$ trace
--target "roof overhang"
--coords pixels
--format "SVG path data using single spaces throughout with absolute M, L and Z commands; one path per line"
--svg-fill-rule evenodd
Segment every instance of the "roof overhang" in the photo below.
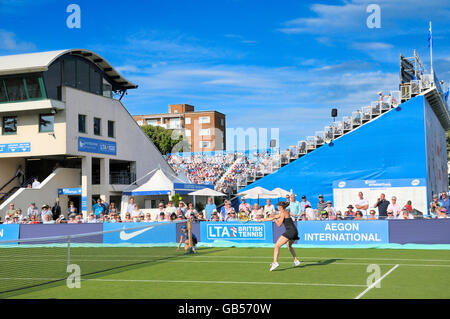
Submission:
M 450 128 L 450 117 L 447 108 L 446 104 L 443 100 L 438 90 L 434 87 L 425 91 L 423 94 L 438 118 L 438 119 L 445 130 L 449 130 Z
M 92 51 L 83 49 L 70 49 L 68 50 L 63 50 L 43 52 L 4 56 L 0 56 L 0 76 L 5 75 L 21 74 L 41 72 L 47 71 L 49 66 L 56 60 L 62 56 L 69 55 L 79 56 L 90 61 L 95 64 L 118 86 L 124 89 L 124 90 L 137 88 L 138 86 L 125 78 L 116 70 L 112 66 L 109 62 L 99 55 Z

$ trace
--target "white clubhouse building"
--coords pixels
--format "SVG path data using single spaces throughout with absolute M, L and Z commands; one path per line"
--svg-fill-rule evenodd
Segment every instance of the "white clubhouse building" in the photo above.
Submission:
M 44 204 L 53 205 L 58 197 L 62 213 L 66 213 L 68 202 L 72 200 L 83 213 L 91 211 L 93 201 L 99 196 L 108 202 L 115 201 L 119 209 L 122 192 L 127 186 L 158 167 L 169 175 L 175 174 L 150 139 L 146 136 L 119 99 L 129 90 L 138 88 L 118 73 L 105 59 L 92 51 L 81 49 L 66 50 L 6 56 L 0 56 L 0 216 L 4 216 L 11 203 L 25 212 L 33 201 L 39 207 Z M 28 188 L 36 177 L 41 184 L 35 188 Z

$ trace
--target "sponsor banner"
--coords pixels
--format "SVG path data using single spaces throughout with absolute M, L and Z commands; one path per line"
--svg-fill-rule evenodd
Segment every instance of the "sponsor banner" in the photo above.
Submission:
M 214 189 L 214 185 L 210 184 L 197 184 L 179 183 L 174 183 L 174 188 L 175 192 L 182 191 L 193 191 L 200 190 L 206 188 Z
M 201 240 L 200 235 L 200 222 L 193 222 L 192 227 L 192 232 L 196 237 L 198 242 L 202 241 Z M 181 229 L 183 226 L 187 226 L 187 222 L 182 222 L 184 223 L 177 223 L 176 226 L 176 236 L 175 241 L 178 243 L 180 239 L 182 232 L 181 234 Z
M 117 153 L 117 147 L 116 142 L 107 141 L 89 138 L 82 137 L 78 137 L 78 151 L 83 152 L 102 154 L 112 155 L 116 155 Z
M 103 224 L 103 231 L 122 230 L 115 232 L 103 234 L 103 243 L 107 244 L 128 243 L 137 243 L 141 244 L 154 243 L 170 243 L 176 242 L 176 224 L 168 222 L 156 222 L 146 223 L 141 222 L 137 223 L 107 223 Z M 138 227 L 142 227 L 144 228 L 130 230 L 126 230 L 129 228 L 135 228 Z M 142 226 L 148 225 L 148 227 L 144 227 Z
M 21 227 L 17 224 L 0 224 L 0 245 L 2 241 L 17 240 L 19 239 L 19 227 Z
M 405 244 L 409 243 L 422 244 L 450 244 L 450 219 L 433 219 L 431 220 L 389 220 L 389 242 L 392 243 Z
M 297 242 L 300 244 L 323 245 L 339 245 L 362 244 L 385 244 L 389 243 L 389 226 L 388 221 L 370 221 L 366 220 L 358 221 L 347 221 L 310 221 L 298 222 L 297 225 L 300 240 Z
M 33 238 L 58 236 L 67 235 L 83 234 L 97 232 L 101 232 L 103 228 L 101 224 L 37 224 L 35 225 L 20 225 L 20 239 Z M 99 235 L 95 235 L 84 237 L 71 239 L 71 243 L 102 243 L 102 234 L 97 234 Z M 37 242 L 29 243 L 32 244 L 55 243 L 67 243 L 67 239 L 60 239 L 62 240 L 57 240 Z
M 59 189 L 58 190 L 58 195 L 81 195 L 81 188 L 61 188 Z
M 358 180 L 336 181 L 333 182 L 333 188 L 376 188 L 399 187 L 421 187 L 426 186 L 426 180 L 422 178 L 412 178 L 410 179 L 394 179 L 372 180 Z
M 26 152 L 30 152 L 31 148 L 31 143 L 27 142 L 29 143 L 14 143 L 4 144 L 0 144 L 0 153 L 15 153 Z
M 216 240 L 220 240 L 235 241 L 251 243 L 272 243 L 273 239 L 272 222 L 250 222 L 246 223 L 236 222 L 202 222 L 200 226 L 200 230 L 202 242 L 213 242 Z

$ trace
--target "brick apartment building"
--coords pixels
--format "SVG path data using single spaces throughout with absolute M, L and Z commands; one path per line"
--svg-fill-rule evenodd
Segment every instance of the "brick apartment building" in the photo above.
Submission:
M 191 152 L 201 152 L 221 150 L 225 149 L 226 143 L 225 114 L 215 111 L 195 111 L 194 106 L 187 104 L 169 104 L 169 113 L 158 114 L 136 115 L 132 116 L 139 125 L 149 125 L 160 126 L 169 129 L 180 130 L 189 142 Z

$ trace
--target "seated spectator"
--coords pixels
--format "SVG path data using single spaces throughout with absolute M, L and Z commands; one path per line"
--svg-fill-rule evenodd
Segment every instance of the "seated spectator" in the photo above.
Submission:
M 133 221 L 131 217 L 131 215 L 128 211 L 125 215 L 125 218 L 123 222 L 126 223 L 134 222 Z
M 175 221 L 177 218 L 177 214 L 175 213 L 171 213 L 169 221 L 170 220 L 171 221 Z
M 389 210 L 387 211 L 387 215 L 386 219 L 392 220 L 390 219 L 395 219 L 395 217 L 393 211 Z
M 81 215 L 77 215 L 75 218 L 75 222 L 78 224 L 80 224 L 84 223 L 84 221 Z
M 55 224 L 55 221 L 53 220 L 51 215 L 49 214 L 45 214 L 44 217 L 43 224 Z
M 256 202 L 253 206 L 253 208 L 249 215 L 249 217 L 251 220 L 255 220 L 256 219 L 256 215 L 261 211 L 258 204 Z
M 69 215 L 69 217 L 68 224 L 72 224 L 77 223 L 75 219 L 75 217 L 78 215 L 74 214 L 73 214 Z
M 90 213 L 87 221 L 85 222 L 88 223 L 97 223 L 97 221 L 96 217 L 94 213 Z
M 227 222 L 232 221 L 236 221 L 238 220 L 236 214 L 237 213 L 233 210 L 235 209 L 231 210 L 229 214 L 227 214 L 226 222 L 227 220 Z
M 377 219 L 375 210 L 371 209 L 373 210 L 370 210 L 368 220 L 377 220 L 378 218 Z
M 389 204 L 387 209 L 392 211 L 395 218 L 398 218 L 401 214 L 402 209 L 398 203 L 397 205 L 397 198 L 394 196 L 392 196 L 391 201 L 391 203 Z
M 364 219 L 363 216 L 362 212 L 359 210 L 357 212 L 356 210 L 355 216 L 355 220 L 362 220 Z
M 121 214 L 120 213 L 116 206 L 115 202 L 111 202 L 111 203 L 108 208 L 107 213 L 109 214 L 113 213 L 117 214 Z
M 328 220 L 328 212 L 325 210 L 321 211 L 320 221 L 321 220 Z
M 72 214 L 78 215 L 78 209 L 75 207 L 73 202 L 71 201 L 69 204 L 69 206 L 67 210 L 67 215 L 70 216 Z
M 206 221 L 206 210 L 204 210 L 202 211 L 197 214 L 197 221 Z M 216 212 L 215 212 L 216 214 L 218 213 Z M 214 214 L 214 211 L 213 212 Z
M 263 221 L 264 217 L 264 215 L 263 211 L 260 210 L 256 215 L 255 221 L 259 221 L 257 222 Z
M 211 216 L 212 216 L 211 219 L 211 221 L 216 222 L 220 221 L 219 217 L 217 213 L 218 212 L 213 212 Z
M 26 216 L 24 216 L 22 220 L 21 224 L 28 224 L 29 222 L 28 217 Z M 0 220 L 1 222 L 1 218 Z
M 193 203 L 189 203 L 188 206 L 188 208 L 185 212 L 185 217 L 188 218 L 193 218 L 197 212 L 193 207 Z
M 325 206 L 324 210 L 327 211 L 330 221 L 332 219 L 335 219 L 336 212 L 334 208 L 332 207 L 332 203 L 331 201 L 327 201 L 326 204 L 326 208 Z
M 344 212 L 344 218 L 349 220 L 353 220 L 351 219 L 355 218 L 355 212 L 353 210 L 354 207 L 352 205 L 348 205 L 347 210 L 348 208 L 348 210 Z
M 448 197 L 446 192 L 443 192 L 441 195 L 441 197 L 440 202 L 442 207 L 445 208 L 446 212 L 449 213 L 450 211 L 450 198 Z
M 22 223 L 22 219 L 25 217 L 22 215 L 22 212 L 20 208 L 19 208 L 17 209 L 16 210 L 15 216 L 18 220 L 18 223 Z
M 307 220 L 316 220 L 315 212 L 314 211 L 309 204 L 306 204 L 305 207 L 305 212 Z
M 47 219 L 45 217 L 46 215 L 50 215 L 50 219 L 52 219 L 53 215 L 48 205 L 43 205 L 41 211 L 40 217 L 42 222 L 43 222 Z
M 63 215 L 60 215 L 58 219 L 56 220 L 56 224 L 66 224 L 67 222 L 67 221 Z
M 437 207 L 436 210 L 436 217 L 434 218 L 439 219 L 444 219 L 448 218 L 446 209 L 442 207 Z
M 31 215 L 30 219 L 29 224 L 39 224 L 38 215 Z
M 141 214 L 141 210 L 140 212 L 139 205 L 137 204 L 135 204 L 134 209 L 131 214 L 131 216 L 133 219 L 140 216 Z
M 159 215 L 158 222 L 164 222 L 168 220 L 166 220 L 166 216 L 165 212 L 160 212 Z
M 431 203 L 430 204 L 430 210 L 429 208 L 432 217 L 433 217 L 437 216 L 436 209 L 440 207 L 441 207 L 441 203 L 439 201 L 439 197 L 436 193 L 434 196 L 433 194 L 433 199 Z
M 151 215 L 150 213 L 146 213 L 145 216 L 144 222 L 152 222 Z
M 5 216 L 8 215 L 12 217 L 15 214 L 16 210 L 14 204 L 15 203 L 10 203 L 9 208 L 10 209 L 6 211 Z
M 266 200 L 266 205 L 264 207 L 264 213 L 267 218 L 274 214 L 276 209 L 275 209 L 274 205 L 271 204 L 271 200 L 269 199 Z
M 240 212 L 244 212 L 248 214 L 252 213 L 251 212 L 251 207 L 249 203 L 246 203 L 246 201 L 245 197 L 242 197 L 241 200 L 241 204 L 239 206 L 239 210 Z
M 338 210 L 336 213 L 336 220 L 343 220 L 341 211 Z
M 301 220 L 299 221 L 306 221 L 308 220 L 305 212 L 301 212 L 299 218 L 298 217 L 297 221 Z
M 410 212 L 411 212 L 413 208 L 412 209 L 412 204 L 411 200 L 408 200 L 405 206 L 408 210 Z
M 35 215 L 37 217 L 39 215 L 39 211 L 38 208 L 37 208 L 35 203 L 31 203 L 30 207 L 27 210 L 27 215 L 30 219 L 32 215 Z
M 402 213 L 398 219 L 414 219 L 414 216 L 409 212 L 407 207 L 405 206 L 404 208 L 403 206 Z

